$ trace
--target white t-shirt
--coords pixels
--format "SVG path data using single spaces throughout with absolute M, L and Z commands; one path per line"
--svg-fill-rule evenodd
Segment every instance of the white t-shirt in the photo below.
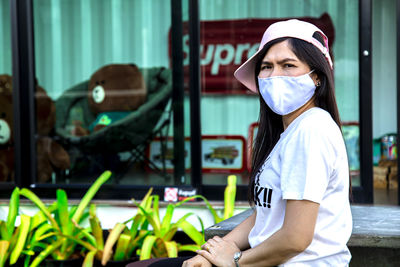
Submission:
M 349 175 L 347 155 L 345 146 L 341 131 L 328 112 L 320 108 L 311 108 L 303 113 L 294 120 L 281 135 L 280 138 L 256 176 L 255 183 L 255 202 L 257 213 L 255 224 L 249 235 L 249 243 L 251 247 L 255 247 L 280 229 L 283 224 L 286 205 L 286 200 L 309 200 L 320 204 L 313 240 L 307 249 L 280 266 L 332 266 L 339 267 L 348 265 L 351 255 L 346 245 L 350 237 L 352 229 L 352 219 L 349 201 Z

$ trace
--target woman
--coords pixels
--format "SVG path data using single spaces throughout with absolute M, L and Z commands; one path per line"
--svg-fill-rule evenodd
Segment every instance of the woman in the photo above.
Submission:
M 340 128 L 341 126 L 334 94 L 332 63 L 328 49 L 328 40 L 321 30 L 309 23 L 297 20 L 289 20 L 272 24 L 264 33 L 258 52 L 243 64 L 235 73 L 235 77 L 251 90 L 260 93 L 260 107 L 259 128 L 254 148 L 253 165 L 250 188 L 250 201 L 255 207 L 254 213 L 223 238 L 215 237 L 207 241 L 195 257 L 185 261 L 182 266 L 186 267 L 221 266 L 331 266 L 348 266 L 351 256 L 346 244 L 351 234 L 352 222 L 349 200 L 349 174 L 346 150 Z

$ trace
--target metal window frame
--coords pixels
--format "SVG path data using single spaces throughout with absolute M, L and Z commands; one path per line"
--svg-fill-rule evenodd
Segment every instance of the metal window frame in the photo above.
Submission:
M 36 154 L 35 137 L 36 129 L 34 96 L 35 92 L 35 67 L 33 19 L 32 0 L 20 0 L 18 1 L 10 0 L 11 23 L 12 29 L 12 60 L 13 82 L 13 101 L 14 123 L 15 161 L 15 180 L 18 185 L 22 187 L 28 187 L 36 177 Z
M 396 38 L 397 44 L 396 42 L 397 52 L 397 63 L 396 61 L 397 69 L 397 151 L 399 151 L 400 145 L 399 146 L 400 128 L 400 31 L 400 0 L 397 0 L 396 7 L 396 31 L 397 35 Z M 398 159 L 397 162 L 398 168 L 397 181 L 400 181 L 400 158 L 398 155 Z M 400 205 L 400 188 L 398 188 L 398 205 Z
M 357 203 L 373 203 L 373 162 L 372 123 L 372 0 L 359 0 L 359 85 L 359 109 L 360 131 L 360 164 L 361 186 L 352 188 L 353 196 L 353 201 Z

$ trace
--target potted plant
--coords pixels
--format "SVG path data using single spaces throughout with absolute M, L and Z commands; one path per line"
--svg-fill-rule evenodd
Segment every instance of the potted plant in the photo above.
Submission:
M 91 233 L 96 241 L 96 249 L 88 252 L 85 257 L 83 266 L 87 267 L 91 267 L 95 265 L 100 265 L 100 261 L 102 266 L 122 265 L 125 261 L 127 263 L 135 261 L 136 253 L 136 249 L 141 246 L 143 240 L 150 232 L 147 228 L 148 224 L 140 209 L 133 218 L 123 223 L 117 223 L 113 229 L 109 233 L 104 244 L 103 230 L 99 219 L 96 214 L 96 205 L 91 205 L 89 213 L 90 215 L 89 220 L 91 228 Z M 140 206 L 146 209 L 151 205 L 151 200 L 150 196 L 153 189 L 150 189 L 139 205 Z M 127 226 L 128 223 L 132 223 L 130 227 Z
M 8 259 L 10 265 L 14 265 L 19 259 L 22 252 L 25 247 L 26 242 L 30 228 L 32 219 L 30 216 L 23 214 L 20 217 L 20 225 L 17 227 L 15 227 L 15 222 L 18 214 L 19 206 L 19 189 L 17 186 L 13 191 L 10 198 L 9 205 L 9 210 L 7 218 L 7 221 L 0 220 L 0 267 L 5 266 Z
M 204 227 L 201 218 L 197 217 L 202 228 L 201 233 L 191 224 L 187 221 L 187 217 L 195 215 L 194 213 L 190 212 L 181 217 L 177 222 L 173 223 L 171 220 L 176 207 L 187 201 L 188 200 L 184 200 L 175 204 L 168 204 L 166 210 L 163 220 L 160 219 L 159 208 L 159 196 L 155 195 L 150 197 L 150 205 L 143 207 L 134 201 L 134 202 L 143 215 L 147 222 L 152 226 L 153 230 L 148 234 L 146 236 L 140 249 L 140 260 L 144 260 L 153 257 L 174 257 L 178 256 L 178 253 L 182 251 L 191 251 L 196 252 L 204 242 Z M 180 229 L 195 243 L 182 245 L 173 240 L 173 238 L 178 230 Z
M 99 189 L 111 176 L 111 172 L 106 171 L 94 182 L 80 202 L 78 206 L 73 208 L 69 209 L 67 194 L 64 190 L 58 189 L 56 201 L 52 205 L 48 207 L 31 191 L 25 188 L 20 190 L 20 195 L 29 199 L 38 207 L 40 211 L 47 220 L 41 224 L 33 236 L 27 254 L 31 256 L 35 254 L 39 247 L 41 251 L 33 260 L 29 266 L 34 267 L 39 266 L 43 260 L 47 258 L 51 255 L 54 260 L 60 261 L 71 260 L 78 254 L 76 248 L 79 244 L 85 250 L 95 250 L 95 241 L 90 233 L 89 229 L 84 229 L 79 225 L 85 216 L 85 210 L 96 193 Z M 57 263 L 58 267 L 62 263 Z M 76 266 L 77 262 L 72 265 Z

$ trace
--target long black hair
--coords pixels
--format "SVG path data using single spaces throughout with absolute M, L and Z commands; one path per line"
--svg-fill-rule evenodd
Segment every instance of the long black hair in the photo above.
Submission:
M 320 50 L 313 45 L 300 39 L 283 37 L 272 41 L 264 46 L 257 59 L 254 75 L 258 92 L 258 75 L 260 71 L 262 61 L 269 48 L 275 44 L 288 40 L 291 49 L 299 60 L 307 64 L 318 76 L 320 84 L 315 91 L 314 100 L 315 105 L 329 112 L 336 124 L 341 128 L 341 123 L 335 97 L 334 86 L 333 72 L 327 60 Z M 250 176 L 249 197 L 250 206 L 254 204 L 254 188 L 256 175 L 267 157 L 275 145 L 278 141 L 283 130 L 282 116 L 275 113 L 270 109 L 261 96 L 259 97 L 260 103 L 259 124 L 257 134 L 253 148 L 252 167 Z M 324 45 L 322 36 L 317 31 L 313 37 L 320 41 Z

